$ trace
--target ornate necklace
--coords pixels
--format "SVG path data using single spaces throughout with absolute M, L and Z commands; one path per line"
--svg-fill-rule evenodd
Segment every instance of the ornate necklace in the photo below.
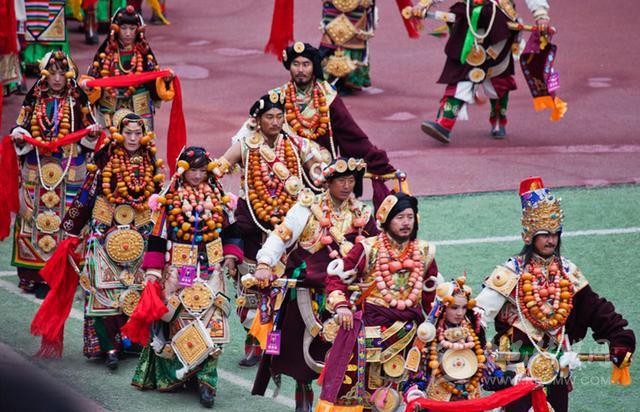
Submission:
M 311 118 L 307 118 L 303 116 L 296 102 L 296 87 L 293 81 L 287 83 L 285 95 L 285 100 L 286 120 L 296 134 L 304 138 L 314 140 L 321 136 L 325 135 L 329 130 L 329 107 L 327 103 L 325 94 L 316 81 L 312 90 L 313 102 L 313 106 L 316 110 Z
M 280 138 L 273 151 L 265 142 L 255 148 L 251 148 L 247 156 L 244 177 L 249 208 L 254 218 L 274 226 L 282 222 L 287 212 L 296 201 L 296 197 L 288 191 L 285 183 L 291 176 L 300 176 L 301 166 L 296 152 L 289 138 Z M 263 231 L 267 231 L 257 222 Z
M 155 192 L 154 174 L 154 167 L 153 163 L 146 153 L 143 155 L 131 155 L 121 148 L 116 148 L 104 168 L 102 174 L 102 187 L 103 193 L 109 202 L 115 204 L 127 204 L 132 206 L 137 210 L 143 210 L 147 207 L 147 201 L 151 194 Z M 115 182 L 115 193 L 112 189 L 112 182 Z
M 573 285 L 561 268 L 561 264 L 555 259 L 546 268 L 548 275 L 546 277 L 543 270 L 544 266 L 537 262 L 533 261 L 527 265 L 526 270 L 519 279 L 517 302 L 521 312 L 533 326 L 544 331 L 553 330 L 564 325 L 572 309 Z
M 416 240 L 410 241 L 404 250 L 398 254 L 395 253 L 389 241 L 388 235 L 384 232 L 379 234 L 376 243 L 378 250 L 378 256 L 376 260 L 373 276 L 376 282 L 377 287 L 382 297 L 390 306 L 402 310 L 414 306 L 421 295 L 423 284 L 423 279 L 424 265 L 421 258 L 421 253 L 416 247 Z M 406 285 L 397 285 L 393 277 L 394 275 L 402 270 L 410 271 L 409 278 Z
M 342 206 L 340 211 L 335 211 L 332 204 L 331 196 L 327 193 L 326 197 L 322 205 L 322 210 L 323 216 L 318 219 L 322 230 L 320 241 L 329 251 L 330 258 L 334 259 L 339 257 L 339 255 L 345 256 L 351 248 L 352 244 L 346 240 L 342 235 L 338 240 L 332 235 L 331 230 L 335 222 L 343 221 L 345 218 Z M 361 235 L 366 222 L 362 216 L 362 212 L 356 203 L 350 197 L 347 207 L 348 213 L 352 213 L 354 217 L 352 220 L 351 226 L 358 234 L 355 239 L 356 243 L 363 241 L 365 236 Z M 333 249 L 332 245 L 334 241 L 338 244 L 339 250 Z
M 40 98 L 35 105 L 35 112 L 31 119 L 30 126 L 32 137 L 39 140 L 53 141 L 65 136 L 70 132 L 72 117 L 69 97 L 66 95 L 62 97 Z M 50 119 L 47 113 L 47 105 L 51 100 L 54 104 L 54 110 Z M 53 136 L 56 130 L 58 127 L 57 135 Z
M 229 196 L 223 195 L 219 188 L 204 182 L 195 187 L 188 184 L 178 187 L 174 193 L 168 193 L 163 197 L 158 198 L 159 203 L 167 206 L 167 220 L 177 239 L 199 243 L 208 243 L 218 238 L 220 234 L 224 220 L 224 207 L 230 200 Z M 197 222 L 195 213 L 199 215 Z
M 450 341 L 445 338 L 446 333 L 444 318 L 441 318 L 438 323 L 437 332 L 437 338 L 432 341 L 430 347 L 430 353 L 428 366 L 432 371 L 433 378 L 441 377 L 442 373 L 438 359 L 438 344 L 447 349 L 459 350 L 466 349 L 474 349 L 478 362 L 478 368 L 475 373 L 464 386 L 464 390 L 458 389 L 455 384 L 447 381 L 442 382 L 441 385 L 445 390 L 456 396 L 467 396 L 477 389 L 483 374 L 484 366 L 486 359 L 480 340 L 471 326 L 470 326 L 466 320 L 459 326 L 465 331 L 462 338 L 454 342 Z

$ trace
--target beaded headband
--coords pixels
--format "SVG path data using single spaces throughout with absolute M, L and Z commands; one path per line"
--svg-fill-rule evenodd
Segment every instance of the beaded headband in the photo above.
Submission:
M 362 159 L 340 157 L 336 159 L 331 163 L 323 168 L 321 176 L 316 179 L 315 184 L 319 186 L 325 183 L 337 174 L 342 174 L 348 172 L 360 172 L 364 175 L 366 171 L 366 162 Z
M 445 282 L 438 285 L 436 289 L 436 299 L 440 301 L 442 305 L 446 307 L 454 302 L 455 296 L 463 296 L 467 298 L 467 306 L 469 309 L 475 306 L 475 300 L 471 298 L 472 292 L 472 288 L 466 284 L 466 273 L 463 275 L 450 282 Z

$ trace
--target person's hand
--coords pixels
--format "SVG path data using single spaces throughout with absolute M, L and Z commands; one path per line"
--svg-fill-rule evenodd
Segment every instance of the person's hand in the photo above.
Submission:
M 536 24 L 539 32 L 542 34 L 548 33 L 547 32 L 549 28 L 549 19 L 547 18 L 540 18 L 536 20 Z
M 90 132 L 88 138 L 88 139 L 93 140 L 97 139 L 101 132 L 103 128 L 101 125 L 96 123 L 91 125 L 86 128 L 90 130 Z
M 224 259 L 223 267 L 227 269 L 228 271 L 229 276 L 235 279 L 237 276 L 237 272 L 236 259 L 231 257 L 228 257 Z
M 173 70 L 172 69 L 168 69 L 170 73 L 168 76 L 164 77 L 164 79 L 166 82 L 170 82 L 175 78 L 175 74 Z
M 351 330 L 353 327 L 353 315 L 352 311 L 348 308 L 343 306 L 336 309 L 336 318 L 337 322 L 343 329 L 347 330 Z
M 24 145 L 25 143 L 24 137 L 22 132 L 15 130 L 17 131 L 12 132 L 11 135 L 14 144 L 20 147 Z
M 264 288 L 268 287 L 271 279 L 272 273 L 271 269 L 265 266 L 258 266 L 255 273 L 254 274 L 255 279 L 258 281 L 258 285 L 260 288 Z
M 93 90 L 94 89 L 88 86 L 87 87 L 87 82 L 92 79 L 86 78 L 82 78 L 78 83 L 79 87 L 86 92 L 89 92 Z

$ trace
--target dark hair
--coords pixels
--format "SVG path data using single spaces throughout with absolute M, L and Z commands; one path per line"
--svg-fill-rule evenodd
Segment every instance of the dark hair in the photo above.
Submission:
M 142 21 L 140 15 L 131 7 L 127 6 L 127 7 L 121 9 L 117 11 L 113 18 L 113 23 L 120 25 L 125 25 L 125 24 L 129 25 L 142 26 Z
M 416 240 L 419 228 L 418 217 L 418 208 L 417 199 L 414 197 L 401 192 L 394 194 L 398 199 L 398 201 L 391 210 L 388 214 L 385 221 L 381 225 L 385 232 L 389 232 L 390 223 L 396 215 L 405 210 L 409 208 L 413 210 L 415 215 L 413 232 L 410 235 L 410 240 Z
M 146 134 L 146 127 L 145 123 L 140 115 L 133 113 L 129 113 L 124 116 L 120 122 L 119 127 L 119 131 L 121 134 L 125 126 L 129 123 L 128 121 L 138 122 L 141 126 L 144 134 L 145 132 Z
M 189 167 L 195 169 L 205 167 L 210 163 L 209 153 L 203 148 L 198 146 L 190 146 L 185 149 L 180 156 L 178 160 L 185 160 L 189 165 Z
M 534 244 L 535 240 L 538 235 L 535 235 L 532 240 L 531 244 L 525 244 L 521 251 L 520 250 L 520 255 L 524 255 L 524 265 L 526 265 L 530 262 L 532 257 L 535 252 Z M 561 248 L 561 233 L 558 233 L 558 242 L 556 247 L 553 253 L 553 255 L 559 258 L 562 256 L 560 252 Z
M 336 173 L 331 176 L 327 178 L 327 183 L 330 183 L 334 179 L 346 176 L 354 176 L 355 180 L 355 184 L 353 189 L 353 193 L 356 198 L 361 197 L 363 192 L 363 182 L 365 171 L 364 169 L 360 170 L 361 171 L 355 170 L 352 171 L 347 169 L 347 171 L 340 173 Z

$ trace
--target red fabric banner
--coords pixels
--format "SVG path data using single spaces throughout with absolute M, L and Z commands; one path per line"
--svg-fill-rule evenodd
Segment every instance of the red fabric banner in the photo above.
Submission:
M 160 319 L 168 310 L 162 299 L 162 291 L 160 285 L 157 281 L 148 281 L 141 295 L 139 302 L 127 322 L 121 329 L 121 333 L 126 336 L 133 342 L 143 345 L 147 345 L 150 335 L 150 328 L 152 323 Z
M 63 342 L 64 326 L 71 309 L 79 278 L 78 274 L 69 259 L 80 260 L 74 253 L 81 240 L 76 237 L 70 237 L 61 242 L 43 269 L 39 273 L 49 286 L 50 290 L 31 323 L 31 334 L 42 337 L 41 347 L 35 356 L 46 358 L 60 358 L 63 350 Z
M 282 52 L 294 39 L 294 0 L 275 0 L 270 36 L 268 42 L 265 47 L 264 52 L 273 54 L 277 56 L 280 61 L 283 57 Z
M 19 211 L 19 166 L 17 157 L 11 136 L 3 136 L 0 148 L 0 173 L 3 177 L 3 181 L 0 185 L 0 214 L 0 241 L 8 237 L 11 232 L 11 216 Z
M 405 412 L 413 412 L 418 407 L 429 410 L 431 412 L 457 412 L 461 411 L 470 412 L 481 412 L 504 406 L 532 392 L 536 401 L 533 402 L 534 412 L 548 412 L 546 398 L 543 389 L 536 383 L 532 381 L 523 381 L 511 387 L 494 393 L 486 397 L 476 399 L 459 401 L 454 402 L 440 401 L 424 398 L 418 398 L 411 401 L 406 407 Z
M 178 156 L 182 149 L 186 144 L 187 139 L 185 117 L 184 119 L 181 86 L 178 76 L 173 79 L 175 94 L 172 104 L 169 125 L 167 135 L 167 163 L 172 175 L 175 170 L 175 166 Z M 136 74 L 108 77 L 91 80 L 87 82 L 87 87 L 111 87 L 120 88 L 140 85 L 156 79 L 170 76 L 172 73 L 169 69 L 161 70 Z

